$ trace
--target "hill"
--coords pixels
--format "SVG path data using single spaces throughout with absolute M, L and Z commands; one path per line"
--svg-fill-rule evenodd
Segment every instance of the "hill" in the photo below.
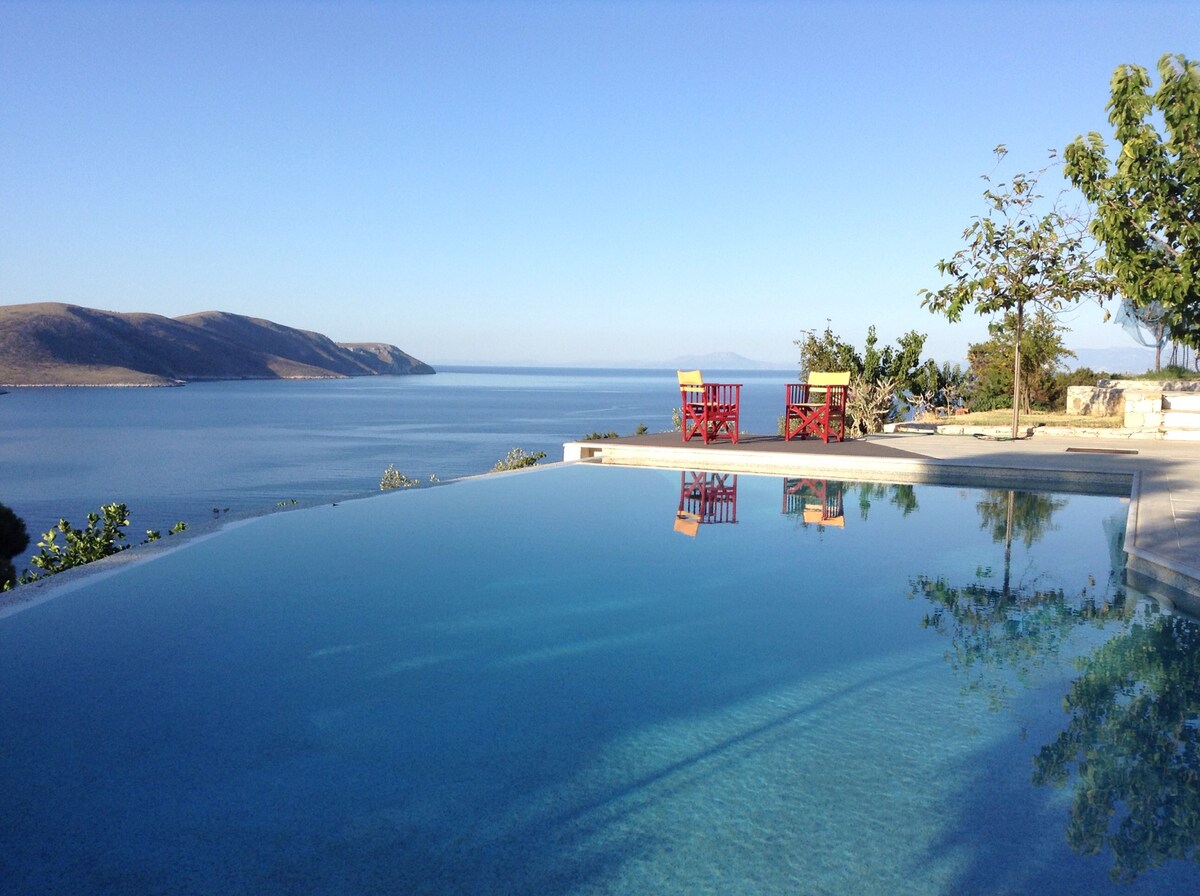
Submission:
M 795 367 L 795 362 L 787 364 L 775 363 L 754 360 L 732 352 L 715 352 L 706 354 L 679 356 L 657 364 L 647 366 L 687 369 L 754 370 L 783 370 Z
M 377 343 L 337 343 L 318 333 L 291 328 L 266 320 L 213 311 L 172 318 L 151 314 L 109 312 L 60 303 L 0 306 L 0 385 L 168 385 L 189 381 L 243 379 L 324 378 L 389 374 L 432 374 L 434 369 L 392 345 Z

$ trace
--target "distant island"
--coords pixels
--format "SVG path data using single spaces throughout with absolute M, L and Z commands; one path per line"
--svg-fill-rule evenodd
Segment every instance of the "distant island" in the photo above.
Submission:
M 381 375 L 434 374 L 434 369 L 393 345 L 381 343 L 337 343 L 318 333 L 295 329 L 271 321 L 213 310 L 174 318 L 144 313 L 117 313 L 58 303 L 0 306 L 0 386 L 160 386 L 212 380 L 330 378 Z

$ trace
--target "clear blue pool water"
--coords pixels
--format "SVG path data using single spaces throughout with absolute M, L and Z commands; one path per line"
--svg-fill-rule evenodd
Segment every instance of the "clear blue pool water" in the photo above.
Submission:
M 1186 893 L 1200 888 L 1195 848 L 1186 813 L 1198 805 L 1196 628 L 1123 590 L 1115 565 L 1127 506 L 1118 497 L 790 481 L 741 475 L 707 497 L 680 472 L 571 466 L 489 477 L 256 519 L 0 618 L 0 892 L 52 894 L 815 894 Z

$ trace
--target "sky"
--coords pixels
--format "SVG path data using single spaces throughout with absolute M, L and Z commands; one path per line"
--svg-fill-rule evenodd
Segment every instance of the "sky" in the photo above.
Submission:
M 825 326 L 860 347 L 871 324 L 885 344 L 911 329 L 927 334 L 926 356 L 962 361 L 969 343 L 987 339 L 987 318 L 971 315 L 954 325 L 920 307 L 919 290 L 942 285 L 936 264 L 963 247 L 962 231 L 985 209 L 982 180 L 1040 168 L 1078 134 L 1097 130 L 1111 143 L 1105 108 L 1113 69 L 1127 62 L 1153 69 L 1165 52 L 1200 57 L 1200 3 L 1187 2 L 601 2 L 63 2 L 0 0 L 0 305 L 55 301 L 111 310 L 180 315 L 212 309 L 265 318 L 344 341 L 387 341 L 431 364 L 657 364 L 677 356 L 725 352 L 791 367 L 800 359 L 793 341 Z M 1133 340 L 1092 305 L 1065 315 L 1070 349 L 1129 348 Z M 1047 194 L 1068 186 L 1056 166 L 1042 178 Z M 1000 143 L 1010 151 L 998 169 L 992 150 Z

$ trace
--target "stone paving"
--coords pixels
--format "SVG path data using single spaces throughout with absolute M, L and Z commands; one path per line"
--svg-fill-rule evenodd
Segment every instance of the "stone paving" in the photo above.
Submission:
M 1105 440 L 1073 435 L 1013 439 L 904 433 L 885 434 L 826 444 L 814 439 L 785 442 L 778 436 L 742 435 L 737 445 L 719 441 L 706 446 L 695 439 L 685 444 L 677 432 L 565 444 L 564 460 L 592 460 L 607 463 L 753 472 L 801 472 L 811 475 L 914 481 L 1085 489 L 1131 495 L 1126 544 L 1129 577 L 1133 586 L 1200 616 L 1200 443 L 1157 440 Z

